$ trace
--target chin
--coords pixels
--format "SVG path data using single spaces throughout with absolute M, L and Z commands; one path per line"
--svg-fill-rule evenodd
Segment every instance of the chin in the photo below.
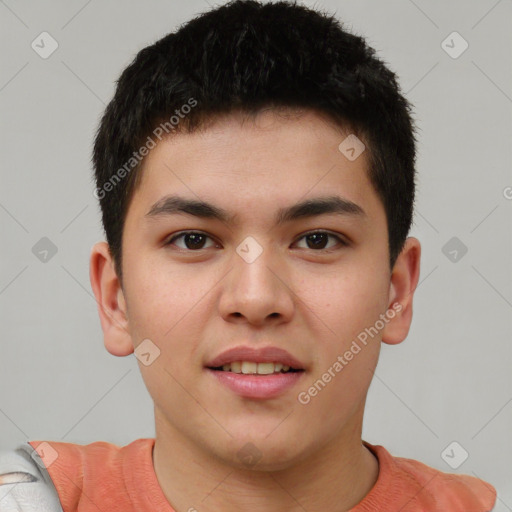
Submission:
M 260 430 L 258 435 L 248 435 L 248 433 L 232 438 L 224 447 L 223 453 L 218 453 L 218 445 L 216 446 L 217 456 L 223 459 L 226 463 L 239 469 L 262 472 L 269 471 L 278 471 L 287 469 L 297 463 L 304 457 L 307 450 L 304 446 L 300 446 L 293 440 L 298 438 L 284 431 L 284 435 L 278 436 L 273 434 L 267 435 L 272 430 Z

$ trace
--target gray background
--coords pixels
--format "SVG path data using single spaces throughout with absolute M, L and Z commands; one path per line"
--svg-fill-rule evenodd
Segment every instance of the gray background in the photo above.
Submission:
M 404 92 L 415 106 L 419 129 L 418 202 L 412 235 L 421 239 L 423 250 L 420 284 L 416 293 L 414 321 L 408 339 L 399 346 L 385 346 L 370 390 L 362 437 L 372 443 L 384 445 L 392 454 L 416 459 L 442 470 L 475 475 L 496 485 L 500 495 L 498 510 L 512 510 L 512 187 L 511 159 L 512 62 L 512 4 L 511 0 L 453 1 L 396 0 L 392 1 L 326 0 L 303 3 L 336 12 L 348 28 L 365 37 L 398 75 Z M 138 50 L 162 37 L 196 13 L 210 8 L 205 0 L 128 2 L 72 1 L 33 2 L 0 1 L 2 61 L 0 72 L 1 143 L 0 206 L 1 265 L 0 274 L 0 449 L 8 449 L 27 440 L 61 440 L 83 444 L 102 440 L 122 445 L 141 437 L 154 437 L 152 403 L 139 374 L 136 357 L 116 358 L 105 351 L 96 305 L 89 282 L 88 268 L 91 245 L 103 238 L 98 205 L 92 195 L 91 145 L 100 115 L 113 94 L 116 79 Z M 42 59 L 30 46 L 43 30 L 49 32 L 60 46 L 48 59 Z M 470 454 L 467 460 L 453 471 L 440 454 L 454 440 Z M 455 59 L 448 55 L 441 43 L 455 30 L 470 44 L 467 50 Z M 39 260 L 31 250 L 42 237 L 48 237 L 59 251 L 45 263 Z M 452 237 L 458 237 L 458 261 L 450 261 L 452 247 L 442 250 Z M 462 48 L 460 40 L 448 38 L 452 53 Z M 461 258 L 461 243 L 469 250 Z M 463 453 L 456 447 L 452 459 Z

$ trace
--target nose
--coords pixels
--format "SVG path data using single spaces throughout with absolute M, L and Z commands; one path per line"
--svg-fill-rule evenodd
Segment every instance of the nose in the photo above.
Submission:
M 294 313 L 295 295 L 293 291 L 291 274 L 286 268 L 284 262 L 280 261 L 270 248 L 262 248 L 262 252 L 253 260 L 237 253 L 233 256 L 233 267 L 225 279 L 219 306 L 221 316 L 228 322 L 247 322 L 257 327 L 269 322 L 275 324 L 289 322 Z

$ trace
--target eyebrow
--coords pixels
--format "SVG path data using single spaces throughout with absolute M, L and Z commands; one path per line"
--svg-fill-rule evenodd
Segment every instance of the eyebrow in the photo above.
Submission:
M 366 217 L 366 213 L 361 206 L 347 199 L 337 196 L 329 196 L 305 200 L 291 206 L 279 209 L 276 215 L 275 224 L 279 225 L 303 218 L 307 218 L 327 214 L 333 214 L 360 217 Z M 155 202 L 145 216 L 149 219 L 158 218 L 183 213 L 202 218 L 215 219 L 228 224 L 233 224 L 236 216 L 221 208 L 203 201 L 190 199 L 174 195 L 168 195 Z

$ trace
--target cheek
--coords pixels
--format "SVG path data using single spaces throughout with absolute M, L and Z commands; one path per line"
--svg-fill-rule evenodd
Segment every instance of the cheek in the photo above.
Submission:
M 369 266 L 361 264 L 361 268 L 353 267 L 345 273 L 339 272 L 322 281 L 321 286 L 313 289 L 304 288 L 303 299 L 310 309 L 309 316 L 311 322 L 318 326 L 316 343 L 317 351 L 315 370 L 302 390 L 306 392 L 303 399 L 312 402 L 306 407 L 312 407 L 322 420 L 329 423 L 355 409 L 364 397 L 370 384 L 380 351 L 380 332 L 375 332 L 375 326 L 381 314 L 385 312 L 387 305 L 388 280 L 384 271 L 380 274 L 368 272 Z
M 301 300 L 309 307 L 311 320 L 318 324 L 321 331 L 325 333 L 325 347 L 330 347 L 329 352 L 341 350 L 364 329 L 374 325 L 380 314 L 385 312 L 387 306 L 388 290 L 389 285 L 385 276 L 370 272 L 365 264 L 360 267 L 340 268 L 335 272 L 323 277 L 322 279 L 312 278 L 310 287 L 307 277 L 302 285 Z
M 164 346 L 171 341 L 175 332 L 180 330 L 194 312 L 200 298 L 207 290 L 202 291 L 202 285 L 193 281 L 193 277 L 180 272 L 170 270 L 161 265 L 157 265 L 148 260 L 144 265 L 132 266 L 127 274 L 131 277 L 126 284 L 128 309 L 131 333 L 137 338 L 147 338 L 158 340 L 158 344 Z M 137 339 L 133 340 L 137 343 Z
M 328 437 L 335 434 L 352 418 L 357 416 L 358 412 L 363 410 L 366 397 L 378 358 L 379 346 L 375 344 L 364 348 L 350 360 L 343 364 L 337 361 L 340 366 L 335 366 L 336 358 L 318 374 L 314 376 L 308 384 L 301 391 L 298 407 L 303 407 L 304 421 L 314 422 L 313 431 L 320 432 L 319 437 Z
M 317 353 L 315 368 L 304 389 L 311 400 L 311 406 L 323 421 L 329 422 L 354 410 L 365 396 L 375 368 L 380 350 L 380 331 L 376 332 L 374 326 L 387 307 L 386 281 L 364 273 L 352 272 L 345 277 L 329 280 L 324 284 L 321 295 L 311 296 L 304 301 L 309 305 L 314 304 L 313 313 L 310 317 L 318 326 L 316 343 Z
M 135 346 L 148 338 L 159 350 L 158 358 L 149 367 L 139 362 L 141 373 L 153 396 L 158 396 L 163 390 L 175 391 L 176 396 L 182 394 L 179 383 L 191 388 L 191 383 L 195 382 L 202 369 L 202 359 L 198 357 L 201 343 L 207 331 L 207 323 L 211 315 L 211 305 L 208 300 L 209 296 L 218 278 L 214 276 L 210 279 L 198 279 L 198 270 L 186 272 L 169 271 L 162 267 L 152 266 L 162 271 L 150 271 L 151 265 L 144 265 L 131 272 L 129 287 L 129 320 L 130 332 Z

